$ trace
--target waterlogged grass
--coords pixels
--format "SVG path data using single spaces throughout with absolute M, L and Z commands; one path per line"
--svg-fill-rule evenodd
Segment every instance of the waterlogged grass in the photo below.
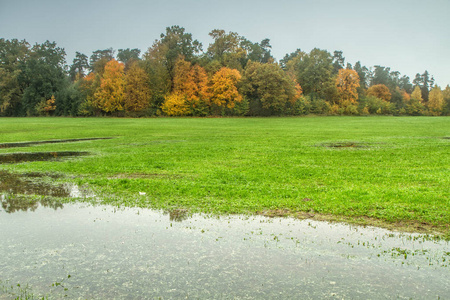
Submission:
M 302 118 L 183 118 L 133 119 L 92 118 L 86 119 L 56 118 L 0 118 L 0 143 L 114 137 L 114 139 L 95 140 L 66 143 L 39 144 L 24 148 L 1 148 L 0 153 L 70 151 L 90 152 L 89 156 L 58 160 L 2 164 L 0 168 L 20 173 L 29 172 L 61 173 L 79 185 L 87 185 L 105 196 L 102 201 L 112 204 L 170 209 L 187 209 L 192 212 L 223 213 L 259 213 L 279 215 L 295 215 L 398 227 L 414 230 L 450 234 L 450 188 L 450 117 L 306 117 Z

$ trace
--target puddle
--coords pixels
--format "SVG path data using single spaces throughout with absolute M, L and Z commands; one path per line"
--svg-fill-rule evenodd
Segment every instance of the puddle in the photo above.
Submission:
M 323 147 L 334 148 L 366 148 L 370 146 L 366 143 L 354 142 L 335 142 L 333 143 L 326 143 L 319 145 Z
M 65 151 L 61 151 L 59 152 L 42 152 L 20 153 L 14 153 L 0 154 L 0 164 L 9 163 L 15 163 L 35 161 L 45 161 L 68 157 L 73 157 L 89 155 L 89 152 Z
M 0 171 L 0 192 L 3 192 L 11 194 L 38 195 L 44 196 L 63 197 L 70 197 L 70 190 L 66 186 L 62 185 L 55 185 L 54 183 L 46 182 L 45 179 L 54 179 L 59 175 L 49 175 L 42 173 L 26 173 L 22 175 L 5 171 Z
M 0 148 L 5 148 L 22 147 L 26 147 L 43 144 L 64 143 L 76 142 L 85 141 L 104 140 L 108 139 L 112 139 L 112 137 L 107 137 L 105 138 L 89 138 L 69 139 L 54 140 L 42 141 L 34 141 L 26 142 L 6 143 L 0 143 Z
M 55 209 L 63 208 L 63 205 L 58 198 L 83 198 L 94 197 L 94 195 L 88 191 L 81 189 L 76 184 L 55 184 L 52 180 L 62 177 L 59 175 L 33 172 L 22 174 L 11 173 L 6 171 L 0 171 L 0 199 L 3 210 L 8 213 L 13 213 L 19 211 L 33 211 L 41 206 Z
M 233 216 L 214 218 L 197 215 L 186 218 L 183 209 L 167 213 L 143 209 L 120 209 L 109 206 L 95 206 L 74 203 L 57 210 L 40 205 L 32 212 L 19 211 L 7 214 L 0 208 L 0 254 L 2 258 L 0 262 L 0 298 L 14 295 L 18 283 L 29 288 L 34 295 L 49 295 L 49 299 L 86 299 L 109 299 L 198 298 L 202 299 L 227 298 L 250 299 L 272 298 L 305 299 L 378 299 L 383 298 L 443 299 L 449 296 L 450 284 L 449 268 L 450 254 L 450 242 L 429 240 L 420 235 L 397 233 L 382 229 L 286 218 L 268 218 L 260 216 Z M 177 221 L 178 215 L 184 216 Z

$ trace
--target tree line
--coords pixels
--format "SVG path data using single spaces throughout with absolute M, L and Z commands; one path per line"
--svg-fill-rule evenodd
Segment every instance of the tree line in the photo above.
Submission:
M 210 32 L 213 41 L 204 51 L 201 44 L 180 26 L 169 27 L 142 56 L 140 49 L 108 49 L 94 51 L 90 56 L 77 52 L 71 65 L 66 65 L 64 49 L 49 41 L 31 46 L 25 41 L 0 39 L 0 116 L 99 116 L 103 115 L 120 116 L 255 116 L 316 114 L 333 115 L 367 115 L 372 114 L 407 115 L 450 115 L 450 85 L 443 89 L 434 84 L 434 79 L 427 71 L 417 74 L 411 83 L 410 78 L 383 66 L 365 67 L 358 61 L 353 65 L 346 63 L 342 51 L 330 52 L 316 48 L 307 53 L 298 49 L 277 62 L 273 59 L 269 38 L 255 43 L 236 33 L 217 29 Z

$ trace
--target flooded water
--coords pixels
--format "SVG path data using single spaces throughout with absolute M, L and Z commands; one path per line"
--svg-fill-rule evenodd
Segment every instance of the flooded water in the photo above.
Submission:
M 61 151 L 57 152 L 42 152 L 20 153 L 14 153 L 0 154 L 0 164 L 9 163 L 16 163 L 36 161 L 43 161 L 54 160 L 66 157 L 73 157 L 89 155 L 89 152 L 67 151 Z
M 218 298 L 255 299 L 267 298 L 290 299 L 450 299 L 450 247 L 448 242 L 430 240 L 418 235 L 396 233 L 381 229 L 285 218 L 248 217 L 244 216 L 210 217 L 199 215 L 190 216 L 184 209 L 164 212 L 133 208 L 121 209 L 109 206 L 94 206 L 87 204 L 61 204 L 57 207 L 38 203 L 33 210 L 0 209 L 0 282 L 3 286 L 0 299 L 14 299 L 18 289 L 7 288 L 19 284 L 27 286 L 34 295 L 48 295 L 52 298 L 112 299 L 189 298 L 213 299 Z M 7 201 L 5 194 L 1 202 Z
M 105 138 L 88 138 L 68 139 L 55 140 L 39 141 L 22 142 L 4 143 L 0 143 L 0 148 L 5 148 L 22 147 L 26 147 L 44 144 L 64 143 L 79 142 L 88 141 L 99 140 L 112 139 L 111 137 L 107 137 Z

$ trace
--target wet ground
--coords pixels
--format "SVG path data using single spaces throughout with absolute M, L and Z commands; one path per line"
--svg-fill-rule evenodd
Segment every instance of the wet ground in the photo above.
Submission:
M 82 156 L 89 155 L 89 152 L 67 151 L 60 151 L 58 152 L 42 152 L 20 153 L 12 153 L 0 154 L 0 164 L 11 163 L 16 163 L 36 161 L 41 161 L 56 160 L 61 158 L 72 157 Z
M 22 142 L 4 143 L 0 143 L 0 148 L 7 148 L 22 147 L 26 147 L 44 144 L 65 143 L 76 142 L 89 141 L 96 140 L 113 139 L 111 138 L 81 138 L 77 139 L 64 139 L 56 140 L 38 141 Z
M 4 208 L 0 211 L 0 254 L 2 258 L 0 262 L 0 299 L 14 299 L 18 289 L 16 283 L 26 286 L 35 295 L 47 295 L 55 299 L 67 298 L 99 299 L 198 298 L 204 299 L 225 298 L 250 299 L 272 298 L 287 299 L 448 299 L 450 295 L 450 246 L 448 242 L 429 240 L 420 235 L 396 233 L 381 229 L 285 218 L 249 217 L 245 216 L 209 217 L 198 215 L 191 216 L 184 210 L 164 212 L 133 208 L 125 209 L 76 203 L 54 206 L 37 202 L 32 210 Z M 2 202 L 8 201 L 3 194 Z
M 213 299 L 217 298 L 254 299 L 268 298 L 289 299 L 450 299 L 450 243 L 445 241 L 435 241 L 423 235 L 397 233 L 382 229 L 286 218 L 251 217 L 245 216 L 210 217 L 202 215 L 191 215 L 186 209 L 176 209 L 166 212 L 132 208 L 120 209 L 115 207 L 63 201 L 69 197 L 81 199 L 95 196 L 84 189 L 73 184 L 65 184 L 61 175 L 34 172 L 22 174 L 0 171 L 0 258 L 0 299 L 14 299 L 21 295 L 24 300 L 47 296 L 51 299 L 126 299 L 173 298 Z

